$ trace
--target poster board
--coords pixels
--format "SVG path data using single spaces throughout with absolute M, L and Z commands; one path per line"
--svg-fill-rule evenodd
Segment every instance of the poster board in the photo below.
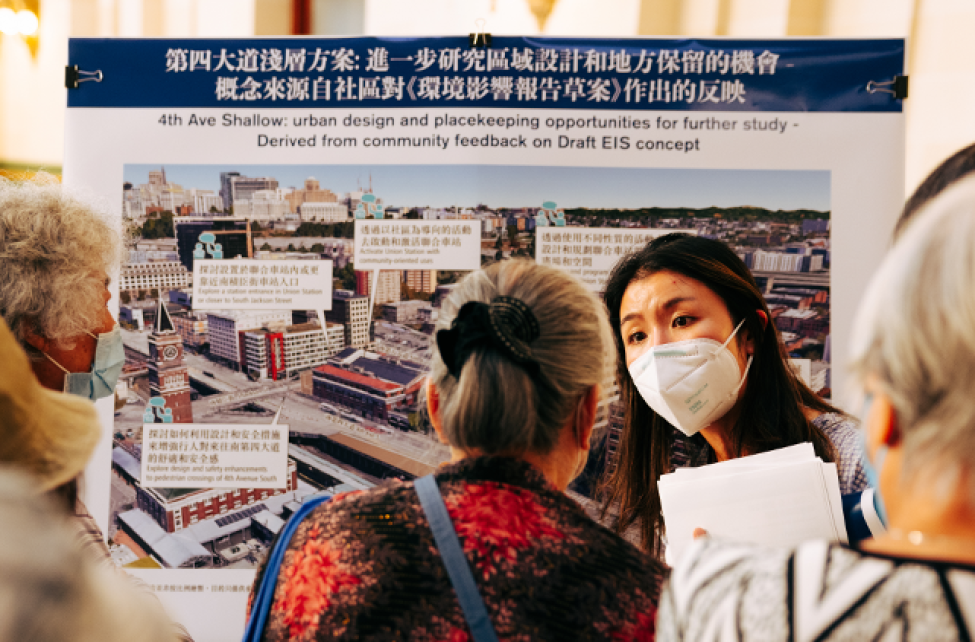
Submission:
M 903 191 L 904 123 L 901 99 L 867 87 L 903 74 L 904 40 L 621 40 L 495 37 L 491 49 L 471 48 L 466 38 L 382 39 L 115 40 L 73 39 L 68 63 L 104 76 L 68 92 L 64 183 L 98 196 L 144 235 L 145 247 L 134 249 L 129 273 L 146 274 L 168 260 L 202 278 L 189 256 L 222 240 L 220 261 L 326 261 L 339 281 L 327 309 L 206 310 L 208 351 L 200 350 L 198 318 L 178 311 L 177 365 L 184 370 L 192 415 L 194 423 L 267 425 L 276 412 L 289 432 L 288 456 L 295 472 L 290 502 L 321 490 L 366 487 L 391 471 L 407 476 L 422 474 L 444 456 L 436 444 L 415 432 L 416 389 L 422 377 L 437 300 L 463 270 L 520 255 L 573 272 L 598 291 L 609 251 L 620 254 L 646 236 L 681 230 L 729 241 L 753 270 L 793 357 L 810 360 L 810 380 L 816 390 L 843 389 L 845 348 L 856 304 L 885 249 Z M 152 531 L 158 537 L 195 538 L 197 556 L 167 562 L 207 566 L 137 571 L 199 640 L 238 639 L 245 600 L 267 527 L 289 510 L 282 494 L 147 492 L 135 477 L 142 408 L 154 398 L 149 384 L 115 422 L 87 471 L 88 505 L 107 533 Z M 393 245 L 392 226 L 418 227 L 417 240 L 480 238 L 478 258 L 454 265 L 349 270 L 366 248 L 363 227 Z M 310 388 L 274 358 L 313 334 L 329 346 L 329 320 L 344 315 L 340 350 L 314 366 Z M 330 386 L 364 381 L 396 387 L 401 400 L 366 413 L 343 402 Z M 174 341 L 148 329 L 127 330 L 127 352 L 152 376 L 152 357 Z M 140 501 L 181 515 L 180 523 L 140 518 Z M 250 525 L 243 531 L 215 523 L 229 516 Z M 222 505 L 223 514 L 204 511 L 207 500 Z M 122 310 L 132 320 L 139 305 Z

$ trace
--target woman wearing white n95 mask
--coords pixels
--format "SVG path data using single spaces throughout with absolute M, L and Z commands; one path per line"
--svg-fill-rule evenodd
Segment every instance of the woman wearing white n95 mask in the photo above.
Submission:
M 654 556 L 662 558 L 664 527 L 657 484 L 659 477 L 679 467 L 698 466 L 810 441 L 823 461 L 837 461 L 842 494 L 862 491 L 868 485 L 860 463 L 862 451 L 854 422 L 834 409 L 799 380 L 787 364 L 785 351 L 761 292 L 743 261 L 723 242 L 682 234 L 671 234 L 659 238 L 620 261 L 607 282 L 605 297 L 620 356 L 618 371 L 626 412 L 617 466 L 608 482 L 608 505 L 619 504 L 619 531 L 639 523 L 645 548 Z

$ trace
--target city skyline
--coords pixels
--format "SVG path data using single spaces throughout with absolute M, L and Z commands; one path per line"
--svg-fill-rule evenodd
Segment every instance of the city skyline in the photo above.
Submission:
M 615 209 L 636 209 L 645 207 L 722 208 L 745 206 L 762 207 L 773 211 L 805 209 L 827 212 L 831 209 L 830 171 L 821 170 L 733 170 L 471 165 L 219 165 L 176 164 L 171 165 L 128 164 L 124 167 L 123 178 L 134 185 L 148 183 L 148 172 L 165 168 L 168 181 L 189 189 L 207 189 L 219 194 L 221 172 L 236 171 L 246 176 L 276 178 L 280 187 L 302 189 L 308 177 L 318 180 L 322 189 L 329 189 L 338 194 L 369 188 L 370 175 L 375 193 L 390 207 L 472 207 L 480 203 L 492 208 L 513 208 L 537 206 L 544 201 L 554 201 L 564 208 Z

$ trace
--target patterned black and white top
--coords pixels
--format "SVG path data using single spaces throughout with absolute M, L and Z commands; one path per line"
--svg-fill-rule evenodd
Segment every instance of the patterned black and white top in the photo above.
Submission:
M 837 469 L 841 493 L 843 495 L 861 492 L 868 487 L 868 482 L 862 466 L 862 442 L 859 433 L 859 426 L 856 420 L 840 413 L 823 413 L 811 422 L 824 432 L 837 450 Z M 697 467 L 717 462 L 714 451 L 702 436 L 698 435 L 689 438 L 675 428 L 671 460 L 673 469 L 684 467 Z
M 658 606 L 657 640 L 811 641 L 815 640 L 932 641 L 971 640 L 975 627 L 975 567 L 867 553 L 823 541 L 810 541 L 795 549 L 770 549 L 703 538 L 695 542 L 673 572 Z

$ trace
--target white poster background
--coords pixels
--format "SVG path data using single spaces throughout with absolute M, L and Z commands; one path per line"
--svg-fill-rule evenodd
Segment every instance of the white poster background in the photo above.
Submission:
M 340 125 L 346 115 L 400 117 L 472 112 L 498 116 L 510 115 L 515 109 L 256 109 L 249 107 L 242 111 L 291 119 L 316 114 L 338 117 L 339 126 L 324 129 L 291 127 L 276 131 L 259 128 L 173 127 L 159 125 L 160 116 L 173 113 L 188 121 L 191 114 L 220 118 L 233 109 L 108 109 L 72 108 L 67 110 L 64 173 L 64 185 L 93 195 L 121 217 L 123 170 L 125 164 L 321 164 L 478 164 L 600 167 L 816 170 L 831 171 L 831 317 L 833 385 L 842 406 L 847 346 L 854 313 L 872 273 L 887 250 L 904 192 L 904 117 L 902 113 L 716 113 L 719 119 L 783 121 L 790 123 L 783 133 L 730 130 L 679 132 L 668 137 L 664 132 L 574 131 L 573 137 L 597 136 L 595 148 L 528 147 L 520 150 L 454 146 L 455 137 L 481 133 L 469 127 L 423 132 L 452 140 L 445 149 L 400 147 L 258 147 L 258 135 L 283 136 L 384 137 L 392 133 Z M 195 593 L 163 592 L 163 601 L 199 641 L 239 640 L 244 624 L 242 614 L 247 594 L 221 593 L 221 600 L 242 617 L 212 617 L 213 607 L 202 608 Z M 86 504 L 104 529 L 108 512 L 111 459 L 111 399 L 99 403 L 106 428 L 101 443 L 86 472 Z M 603 138 L 622 135 L 638 139 L 700 140 L 692 152 L 651 150 L 604 148 Z M 682 120 L 688 114 L 681 112 L 578 110 L 571 111 L 572 118 L 633 116 Z M 193 571 L 193 582 L 216 586 L 228 583 L 228 570 Z M 516 128 L 494 132 L 498 135 L 557 139 L 559 132 Z M 155 586 L 188 572 L 166 570 L 143 574 Z M 540 121 L 567 115 L 563 110 L 525 109 Z M 696 118 L 709 116 L 708 112 L 694 112 Z M 253 571 L 232 571 L 236 576 Z

